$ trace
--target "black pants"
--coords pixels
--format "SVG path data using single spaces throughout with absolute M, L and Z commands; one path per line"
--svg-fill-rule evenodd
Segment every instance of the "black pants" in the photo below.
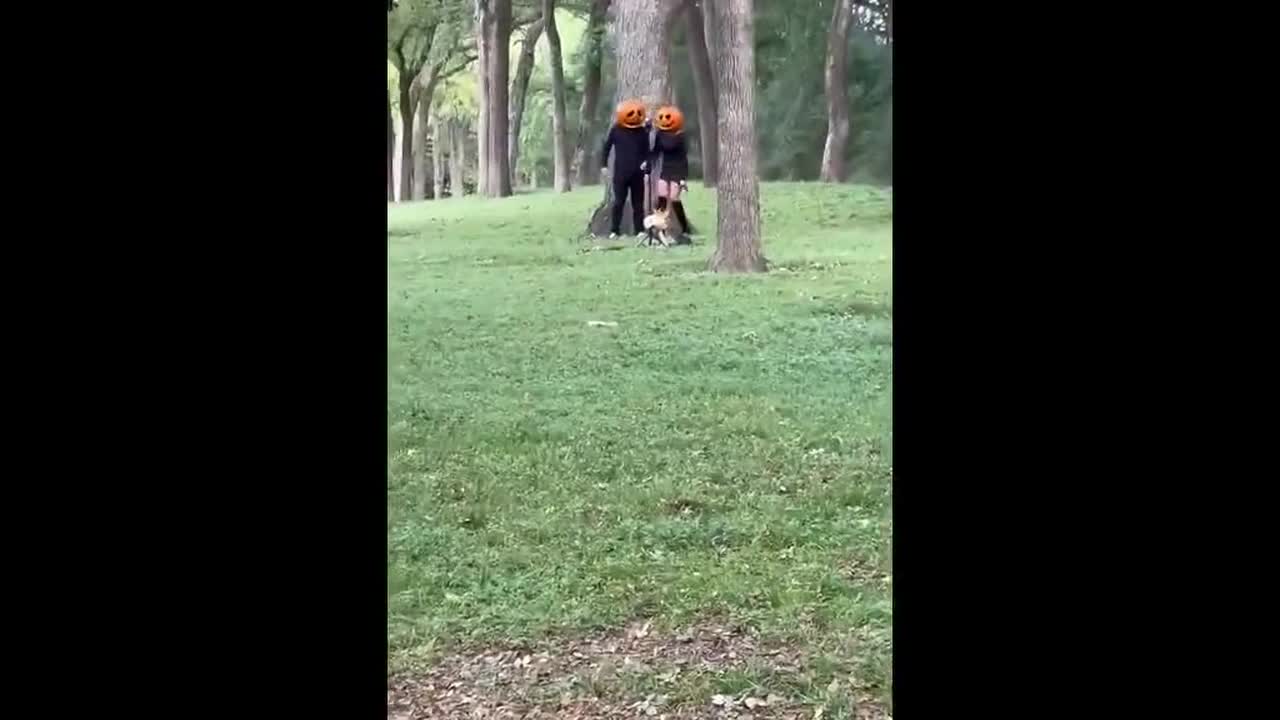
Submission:
M 613 180 L 613 200 L 611 222 L 611 233 L 620 234 L 623 209 L 628 191 L 630 192 L 634 226 L 633 232 L 638 233 L 643 231 L 645 180 L 645 174 L 638 170 L 629 176 L 621 176 L 615 173 Z

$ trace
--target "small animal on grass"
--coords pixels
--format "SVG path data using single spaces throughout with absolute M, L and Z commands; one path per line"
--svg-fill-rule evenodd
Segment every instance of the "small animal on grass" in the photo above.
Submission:
M 669 233 L 669 210 L 657 210 L 643 218 L 643 223 L 646 233 L 639 244 L 647 244 L 652 245 L 656 243 L 664 247 L 669 247 L 674 243 Z

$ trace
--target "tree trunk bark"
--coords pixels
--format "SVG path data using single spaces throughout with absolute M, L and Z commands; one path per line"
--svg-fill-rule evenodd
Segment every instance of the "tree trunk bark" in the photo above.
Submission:
M 642 101 L 650 113 L 669 98 L 670 80 L 670 19 L 677 8 L 682 7 L 684 0 L 623 0 L 614 7 L 614 33 L 617 67 L 617 90 L 615 102 L 625 98 L 636 98 Z M 593 213 L 588 225 L 588 231 L 597 236 L 608 232 L 610 207 L 612 200 L 612 182 L 606 182 L 603 202 Z M 631 228 L 630 199 L 624 206 L 623 232 L 639 232 L 643 228 Z M 612 176 L 614 162 L 611 152 L 608 162 L 609 172 Z M 646 183 L 646 199 L 650 192 Z
M 394 202 L 395 198 L 394 187 L 394 174 L 393 170 L 394 162 L 395 136 L 394 123 L 390 100 L 390 90 L 388 87 L 387 92 L 387 152 L 386 156 L 387 164 L 386 178 L 387 190 L 387 202 Z
M 720 41 L 718 76 L 716 80 L 719 113 L 720 171 L 717 187 L 717 248 L 709 262 L 709 269 L 718 272 L 755 272 L 767 270 L 767 263 L 762 254 L 754 102 L 754 28 L 752 0 L 716 0 L 717 34 Z
M 696 3 L 686 5 L 687 27 L 687 41 L 695 88 L 699 125 L 703 182 L 706 187 L 715 187 L 718 170 L 718 115 L 716 105 L 716 94 L 703 19 L 704 9 Z
M 617 101 L 632 96 L 643 101 L 650 112 L 670 98 L 670 44 L 668 17 L 681 0 L 625 0 L 616 7 L 614 36 L 617 53 Z
M 492 17 L 491 32 L 487 41 L 489 58 L 489 136 L 487 165 L 488 177 L 486 190 L 489 197 L 507 197 L 512 195 L 511 171 L 506 146 L 509 134 L 509 47 L 512 24 L 512 0 L 492 0 Z
M 459 120 L 454 119 L 449 124 L 452 146 L 449 158 L 450 166 L 450 198 L 461 198 L 465 196 L 466 140 L 466 126 Z
M 828 37 L 824 79 L 827 104 L 828 128 L 821 164 L 819 179 L 823 182 L 842 182 L 846 176 L 845 156 L 850 130 L 849 107 L 846 66 L 849 32 L 852 19 L 852 0 L 837 0 L 834 6 Z
M 719 22 L 718 18 L 717 3 L 721 0 L 700 0 L 703 24 L 704 39 L 708 54 L 709 63 L 714 73 L 719 67 L 719 43 L 720 39 L 717 35 Z M 718 103 L 719 96 L 717 92 L 716 98 Z M 713 73 L 713 85 L 715 77 Z
M 555 20 L 555 0 L 543 0 L 542 4 L 545 29 L 549 47 L 553 100 L 553 134 L 554 188 L 556 192 L 569 192 L 571 188 L 569 172 L 569 151 L 567 141 L 567 129 L 564 75 L 560 38 Z
M 416 93 L 412 93 L 411 89 L 414 81 L 413 77 L 402 74 L 399 83 L 401 131 L 400 185 L 399 202 L 408 202 L 412 196 L 413 160 L 412 145 L 415 110 Z
M 444 164 L 445 146 L 443 141 L 442 122 L 440 117 L 436 116 L 431 119 L 431 147 L 433 171 L 433 197 L 438 200 L 444 198 Z
M 527 91 L 534 65 L 536 44 L 543 31 L 543 20 L 539 19 L 533 23 L 526 29 L 512 85 L 510 101 L 511 106 L 508 149 L 509 165 L 513 173 L 517 171 L 520 151 L 520 138 Z
M 434 83 L 430 83 L 425 87 L 421 87 L 418 93 L 415 129 L 413 135 L 414 140 L 413 199 L 421 201 L 435 196 L 428 194 L 433 185 L 432 168 L 428 161 L 429 147 L 430 110 L 434 91 Z
M 488 195 L 488 173 L 487 162 L 490 155 L 489 146 L 490 135 L 489 130 L 490 120 L 490 37 L 493 18 L 490 6 L 491 0 L 476 0 L 476 22 L 475 33 L 477 48 L 477 58 L 476 62 L 478 95 L 477 136 L 477 161 L 476 192 L 481 195 Z
M 592 142 L 593 121 L 596 115 L 601 82 L 605 15 L 610 0 L 594 0 L 590 9 L 583 41 L 587 44 L 584 62 L 583 95 L 578 115 L 579 121 L 572 163 L 578 186 L 595 184 L 599 179 L 595 160 L 587 156 Z

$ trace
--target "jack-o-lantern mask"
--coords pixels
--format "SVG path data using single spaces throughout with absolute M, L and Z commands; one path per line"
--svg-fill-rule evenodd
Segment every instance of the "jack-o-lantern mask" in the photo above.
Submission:
M 684 118 L 682 113 L 676 106 L 663 106 L 657 111 L 656 122 L 656 126 L 661 130 L 676 133 L 682 131 L 684 123 Z
M 646 111 L 644 104 L 638 100 L 630 99 L 621 101 L 617 107 L 616 116 L 617 122 L 621 127 L 630 128 L 640 128 L 644 123 Z

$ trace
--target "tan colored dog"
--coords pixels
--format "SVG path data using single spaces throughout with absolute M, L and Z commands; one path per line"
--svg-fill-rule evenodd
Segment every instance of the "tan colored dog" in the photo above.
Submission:
M 653 245 L 655 241 L 663 247 L 670 247 L 673 243 L 669 233 L 669 225 L 668 218 L 670 210 L 656 210 L 651 214 L 645 217 L 643 221 L 647 236 L 639 243 Z

